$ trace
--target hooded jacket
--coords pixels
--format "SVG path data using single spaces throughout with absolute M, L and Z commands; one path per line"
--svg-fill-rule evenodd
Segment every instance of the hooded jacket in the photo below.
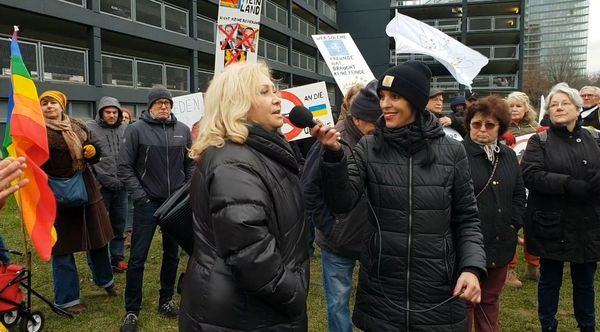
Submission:
M 252 126 L 246 144 L 237 144 L 227 140 L 222 148 L 209 148 L 203 154 L 201 162 L 192 179 L 190 196 L 194 218 L 193 228 L 195 244 L 184 278 L 179 323 L 179 331 L 273 331 L 307 331 L 306 303 L 309 263 L 307 237 L 308 228 L 303 213 L 304 205 L 299 177 L 299 166 L 288 143 L 282 138 L 257 126 Z
M 187 156 L 188 150 L 191 146 L 191 135 L 190 130 L 185 124 L 178 122 L 174 114 L 164 122 L 152 118 L 147 110 L 141 115 L 140 120 L 127 127 L 119 155 L 119 162 L 118 177 L 123 182 L 133 201 L 138 201 L 147 199 L 159 201 L 163 201 L 190 179 L 193 168 L 193 161 Z
M 458 276 L 463 270 L 485 275 L 485 256 L 476 203 L 465 150 L 459 142 L 445 136 L 435 117 L 429 112 L 419 112 L 416 124 L 397 129 L 386 129 L 384 119 L 379 120 L 375 135 L 363 137 L 354 150 L 354 158 L 350 158 L 346 167 L 345 157 L 336 163 L 326 151 L 322 164 L 325 196 L 328 205 L 336 214 L 350 210 L 365 190 L 376 215 L 369 214 L 369 226 L 365 233 L 367 239 L 361 251 L 359 281 L 353 318 L 354 323 L 361 331 L 467 331 L 466 305 L 461 299 L 454 298 L 434 309 L 423 313 L 411 313 L 398 307 L 420 310 L 431 308 L 451 297 Z
M 122 122 L 123 114 L 120 105 L 116 99 L 111 97 L 103 97 L 99 101 L 95 120 L 91 120 L 86 123 L 90 136 L 90 142 L 95 146 L 100 148 L 100 154 L 98 163 L 94 164 L 92 169 L 97 180 L 103 188 L 115 191 L 123 190 L 125 189 L 121 181 L 117 176 L 118 162 L 120 147 L 127 125 Z M 110 106 L 118 108 L 118 118 L 115 124 L 111 125 L 107 124 L 102 118 L 103 109 Z

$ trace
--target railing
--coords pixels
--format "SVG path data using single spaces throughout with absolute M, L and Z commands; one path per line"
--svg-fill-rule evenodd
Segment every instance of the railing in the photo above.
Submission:
M 288 11 L 281 6 L 271 1 L 266 0 L 264 6 L 261 11 L 261 15 L 269 18 L 287 27 L 288 23 Z
M 313 8 L 315 8 L 316 4 L 316 0 L 300 0 L 305 3 L 306 3 Z
M 405 1 L 399 0 L 391 0 L 391 7 L 397 7 L 420 6 L 427 5 L 448 4 L 461 4 L 463 0 L 403 0 Z
M 480 75 L 474 78 L 472 85 L 473 88 L 482 89 L 495 89 L 499 90 L 506 89 L 517 89 L 518 85 L 517 74 L 496 74 L 494 75 Z M 438 76 L 432 78 L 431 87 L 446 90 L 459 90 L 459 83 L 451 76 Z
M 295 15 L 292 16 L 291 28 L 295 31 L 310 38 L 311 38 L 311 35 L 316 34 L 316 29 L 315 25 L 310 23 L 303 19 Z
M 291 54 L 292 58 L 291 59 L 291 66 L 303 69 L 313 72 L 317 71 L 316 70 L 316 62 L 315 58 L 303 53 L 296 51 L 292 51 Z
M 474 46 L 471 48 L 485 56 L 489 59 L 494 60 L 501 60 L 518 59 L 518 45 L 497 45 L 493 46 Z
M 458 19 L 444 19 L 426 20 L 422 20 L 422 22 L 427 24 L 443 32 L 461 32 L 461 30 L 462 20 L 457 18 Z
M 258 42 L 258 55 L 265 58 L 282 63 L 288 65 L 288 48 L 279 44 L 270 41 L 263 38 L 260 38 Z
M 425 55 L 419 54 L 404 54 L 406 53 L 397 54 L 396 55 L 395 50 L 390 50 L 390 64 L 395 64 L 404 62 L 410 60 L 414 60 L 421 61 L 425 63 L 430 64 L 438 63 L 433 57 Z
M 320 59 L 317 63 L 317 73 L 321 75 L 332 77 L 334 77 L 333 76 L 329 69 L 327 65 L 324 61 L 320 61 Z
M 507 15 L 505 16 L 474 17 L 469 17 L 467 21 L 468 27 L 468 31 L 500 31 L 519 30 L 520 22 L 520 15 Z
M 320 0 L 319 4 L 320 6 L 319 8 L 321 13 L 325 15 L 328 18 L 335 22 L 336 20 L 337 13 L 336 12 L 336 8 L 330 4 L 324 1 Z

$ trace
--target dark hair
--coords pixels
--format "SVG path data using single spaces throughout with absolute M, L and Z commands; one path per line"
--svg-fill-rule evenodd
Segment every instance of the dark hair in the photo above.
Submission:
M 505 133 L 509 127 L 511 118 L 508 105 L 504 99 L 496 95 L 490 96 L 478 99 L 477 102 L 468 109 L 465 118 L 466 129 L 469 133 L 470 129 L 470 123 L 472 119 L 476 114 L 480 113 L 485 116 L 493 116 L 499 121 L 499 129 L 498 134 L 499 136 Z

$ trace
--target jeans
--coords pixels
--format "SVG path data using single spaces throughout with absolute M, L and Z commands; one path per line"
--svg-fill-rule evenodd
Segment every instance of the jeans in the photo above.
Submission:
M 348 258 L 336 255 L 325 250 L 321 250 L 322 266 L 325 296 L 327 303 L 328 327 L 328 332 L 352 332 L 353 327 L 350 314 L 349 302 L 352 288 L 352 278 L 353 270 L 357 259 Z
M 540 278 L 538 284 L 538 312 L 539 318 L 542 328 L 551 331 L 556 331 L 558 324 L 556 316 L 559 300 L 559 295 L 562 282 L 563 270 L 564 262 L 541 258 L 540 263 Z M 570 263 L 572 284 L 573 284 L 573 302 L 575 318 L 580 328 L 591 327 L 595 326 L 595 299 L 594 280 L 597 264 L 596 262 L 590 262 L 581 264 Z
M 125 230 L 128 231 L 132 231 L 133 225 L 133 203 L 130 196 L 128 194 L 128 202 L 127 200 L 128 211 L 126 219 L 126 225 Z
M 55 297 L 54 301 L 57 307 L 62 308 L 66 308 L 80 303 L 80 292 L 79 275 L 73 254 L 67 254 L 65 255 L 52 255 L 52 262 L 53 284 Z M 87 251 L 87 260 L 91 270 L 94 283 L 100 288 L 104 288 L 108 287 L 114 283 L 112 267 L 109 260 L 108 245 L 101 248 Z
M 113 191 L 102 187 L 101 191 L 107 211 L 108 211 L 113 230 L 114 236 L 109 245 L 111 262 L 114 266 L 119 261 L 124 260 L 124 242 L 125 238 L 124 233 L 126 224 L 126 220 L 128 212 L 127 191 Z
M 134 209 L 133 229 L 129 263 L 126 275 L 125 304 L 126 311 L 139 313 L 141 308 L 144 267 L 157 225 L 156 220 L 153 215 L 163 202 L 150 201 L 135 204 Z M 160 275 L 159 306 L 164 303 L 172 299 L 174 292 L 174 288 L 179 260 L 179 248 L 177 243 L 169 234 L 162 233 L 163 247 L 163 252 Z
M 500 300 L 500 295 L 505 282 L 508 269 L 508 265 L 497 268 L 489 268 L 487 277 L 484 282 L 480 282 L 481 294 L 481 303 L 476 305 L 467 302 L 469 331 L 473 331 L 473 324 L 476 332 L 499 332 L 500 330 L 498 323 L 499 318 Z

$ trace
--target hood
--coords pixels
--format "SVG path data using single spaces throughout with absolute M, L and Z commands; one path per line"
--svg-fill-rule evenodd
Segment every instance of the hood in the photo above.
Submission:
M 97 109 L 96 122 L 102 127 L 117 127 L 121 125 L 123 118 L 122 108 L 118 100 L 114 97 L 104 96 L 98 102 Z M 109 126 L 102 118 L 102 110 L 107 107 L 116 107 L 118 110 L 118 118 L 115 124 Z

